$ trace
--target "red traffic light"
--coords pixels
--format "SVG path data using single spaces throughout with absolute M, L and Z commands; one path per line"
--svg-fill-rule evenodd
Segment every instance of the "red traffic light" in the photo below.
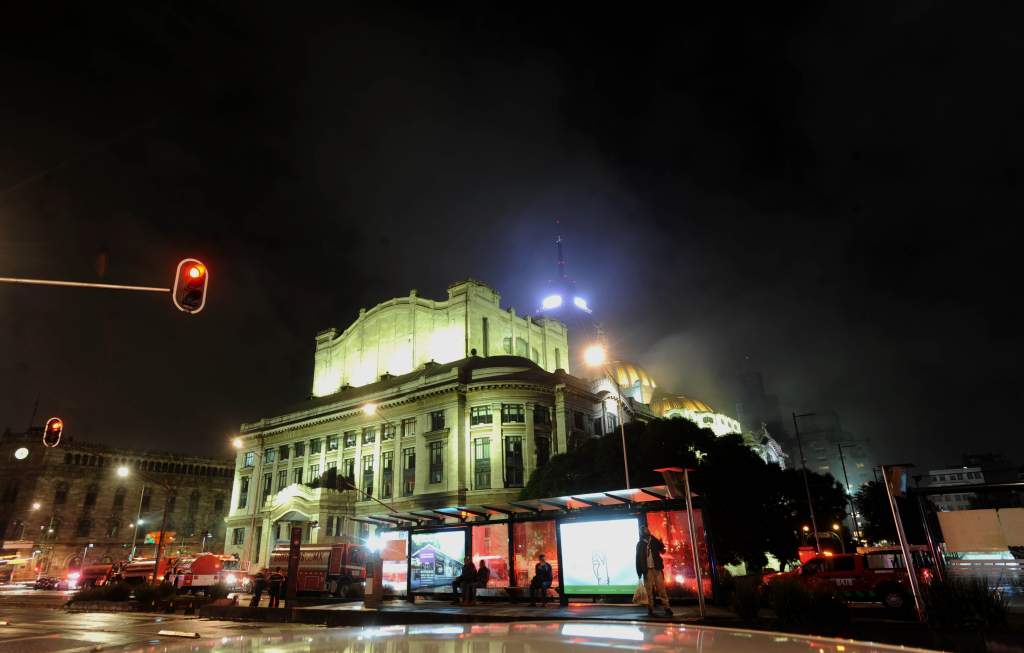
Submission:
M 176 272 L 174 286 L 172 290 L 172 299 L 175 305 L 179 310 L 191 314 L 199 313 L 205 305 L 207 288 L 209 280 L 208 268 L 201 262 L 192 258 L 186 258 L 179 262 Z
M 64 426 L 62 419 L 58 417 L 52 417 L 47 421 L 44 429 L 43 440 L 44 446 L 52 448 L 59 445 Z

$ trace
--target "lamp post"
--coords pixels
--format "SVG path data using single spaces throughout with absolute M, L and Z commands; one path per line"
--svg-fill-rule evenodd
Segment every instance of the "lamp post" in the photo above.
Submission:
M 820 554 L 821 549 L 815 513 L 810 491 L 805 459 L 798 424 L 798 418 L 802 417 L 813 416 L 815 413 L 796 414 L 795 411 L 792 415 L 796 437 L 798 444 L 798 448 L 801 460 L 802 473 L 808 505 L 811 522 L 814 533 L 816 552 Z
M 159 564 L 163 550 L 168 513 L 172 493 L 174 489 L 170 484 L 162 481 L 140 470 L 135 471 L 143 481 L 142 497 L 145 496 L 147 484 L 157 485 L 165 490 L 165 500 L 159 534 L 154 557 L 154 565 L 152 577 L 152 583 L 157 583 Z M 131 473 L 130 468 L 123 465 L 118 467 L 116 473 L 121 478 L 127 478 Z M 137 518 L 133 535 L 133 550 L 138 528 L 141 518 Z M 140 498 L 140 512 L 141 514 L 142 498 Z
M 607 358 L 606 348 L 599 344 L 595 344 L 587 348 L 584 353 L 585 363 L 590 367 L 601 367 L 603 375 L 612 382 L 615 388 L 615 394 L 623 457 L 625 483 L 628 490 L 631 486 L 629 471 L 622 405 L 623 400 L 618 384 L 608 371 L 605 365 Z

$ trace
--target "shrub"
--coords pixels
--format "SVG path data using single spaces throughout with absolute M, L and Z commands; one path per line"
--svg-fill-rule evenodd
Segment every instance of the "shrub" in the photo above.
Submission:
M 145 605 L 152 605 L 159 601 L 168 601 L 176 592 L 175 587 L 171 584 L 166 582 L 156 586 L 148 585 L 137 586 L 134 590 L 134 596 L 136 600 Z
M 80 589 L 73 594 L 71 598 L 71 602 L 88 601 L 94 601 L 103 600 L 103 587 L 90 587 Z
M 812 598 L 811 592 L 801 583 L 793 579 L 783 578 L 769 583 L 767 587 L 767 595 L 769 604 L 775 610 L 777 623 L 782 626 L 799 626 L 806 622 L 810 609 Z
M 803 629 L 819 634 L 834 634 L 839 632 L 850 623 L 849 609 L 845 602 L 831 587 L 823 585 L 811 590 L 801 583 L 793 579 L 778 579 L 768 584 L 768 600 L 775 611 L 778 625 L 784 627 Z
M 71 601 L 126 601 L 130 598 L 130 588 L 121 583 L 117 583 L 96 587 L 84 588 L 77 591 L 73 596 Z
M 986 629 L 1006 625 L 1008 610 L 1006 599 L 998 589 L 989 586 L 985 580 L 980 578 L 970 579 L 948 578 L 943 582 L 935 581 L 922 588 L 922 597 L 929 620 L 933 625 L 944 628 Z
M 103 587 L 105 595 L 105 600 L 114 601 L 128 601 L 131 594 L 131 588 L 123 583 L 115 583 Z
M 760 606 L 761 597 L 753 582 L 749 582 L 737 581 L 734 586 L 730 601 L 730 605 L 733 611 L 742 619 L 746 621 L 752 621 L 757 619 Z

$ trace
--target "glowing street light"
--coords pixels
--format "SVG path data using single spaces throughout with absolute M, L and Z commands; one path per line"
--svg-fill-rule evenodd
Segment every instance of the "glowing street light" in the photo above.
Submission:
M 833 530 L 838 532 L 841 528 L 840 524 L 836 523 L 835 522 L 832 526 L 832 528 Z
M 117 468 L 116 473 L 119 478 L 125 478 L 129 476 L 130 472 L 128 467 L 122 465 Z
M 27 458 L 29 454 L 29 449 L 25 447 L 21 447 L 15 450 L 14 455 L 15 459 L 19 460 L 23 460 Z
M 31 506 L 32 511 L 38 510 L 42 507 L 40 502 L 33 502 Z
M 378 405 L 374 403 L 370 402 L 363 405 L 362 408 L 363 413 L 368 416 L 375 416 L 378 410 Z
M 542 308 L 546 310 L 552 310 L 557 308 L 561 306 L 563 302 L 562 295 L 554 294 L 543 298 L 542 303 Z
M 806 525 L 803 525 L 802 527 L 802 531 L 805 533 L 809 533 L 810 531 L 810 527 Z
M 234 448 L 238 449 L 242 448 L 244 443 L 240 437 L 236 437 L 232 439 L 231 443 Z
M 584 361 L 587 366 L 592 367 L 596 367 L 605 363 L 607 359 L 607 352 L 604 346 L 599 344 L 595 344 L 587 347 L 584 351 Z

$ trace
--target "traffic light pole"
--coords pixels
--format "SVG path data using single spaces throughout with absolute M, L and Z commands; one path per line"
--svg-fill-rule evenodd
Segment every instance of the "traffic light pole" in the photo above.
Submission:
M 8 277 L 0 277 L 0 282 L 27 285 L 37 285 L 92 288 L 116 290 L 127 290 L 151 292 L 170 292 L 171 288 L 165 288 L 127 285 L 80 282 L 53 280 L 35 279 Z

